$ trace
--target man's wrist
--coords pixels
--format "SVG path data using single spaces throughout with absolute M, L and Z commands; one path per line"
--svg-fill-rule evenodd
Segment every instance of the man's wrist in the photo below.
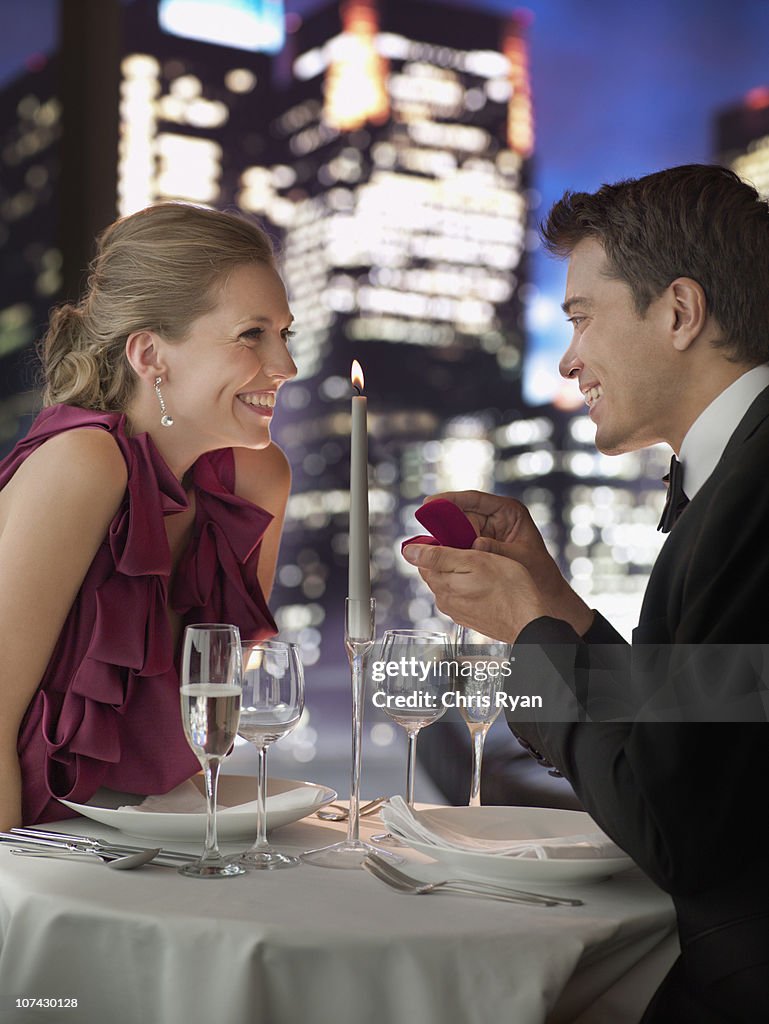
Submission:
M 511 624 L 511 632 L 509 636 L 504 638 L 507 642 L 515 643 L 522 632 L 535 621 L 542 618 L 551 616 L 550 610 L 543 604 L 531 603 L 527 605 L 525 615 L 518 620 Z
M 595 618 L 595 611 L 580 600 L 580 607 L 577 611 L 577 614 L 571 619 L 570 623 L 573 627 L 580 637 L 584 637 L 591 627 Z
M 541 613 L 556 618 L 560 618 L 567 622 L 579 636 L 583 636 L 590 628 L 594 620 L 595 613 L 572 589 L 564 579 L 562 591 L 547 610 Z

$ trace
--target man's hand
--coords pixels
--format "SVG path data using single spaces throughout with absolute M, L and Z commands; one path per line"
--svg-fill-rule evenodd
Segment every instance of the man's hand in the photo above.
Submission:
M 437 608 L 456 622 L 502 641 L 513 643 L 522 629 L 531 621 L 549 613 L 530 574 L 517 561 L 484 551 L 412 544 L 404 549 L 404 558 L 418 567 L 421 576 L 434 595 Z
M 593 622 L 593 612 L 571 588 L 563 577 L 556 563 L 547 550 L 545 544 L 526 507 L 517 500 L 477 491 L 439 493 L 429 500 L 440 498 L 453 502 L 466 514 L 480 535 L 473 545 L 473 550 L 493 554 L 518 563 L 526 570 L 538 594 L 538 603 L 547 609 L 543 613 L 569 622 L 578 634 L 583 635 Z

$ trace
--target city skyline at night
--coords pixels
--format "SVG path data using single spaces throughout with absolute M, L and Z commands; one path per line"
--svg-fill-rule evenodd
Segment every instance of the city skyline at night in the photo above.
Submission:
M 434 614 L 415 573 L 396 557 L 401 540 L 414 530 L 411 516 L 425 492 L 467 481 L 485 488 L 494 487 L 496 453 L 509 445 L 500 427 L 521 414 L 522 308 L 516 293 L 525 285 L 532 134 L 524 20 L 473 16 L 457 7 L 435 25 L 431 3 L 410 3 L 406 13 L 399 0 L 338 4 L 333 0 L 294 29 L 290 63 L 268 65 L 266 57 L 160 29 L 154 0 L 140 0 L 112 8 L 91 46 L 98 49 L 100 69 L 91 76 L 93 94 L 115 97 L 104 105 L 104 137 L 113 140 L 91 209 L 103 224 L 161 199 L 179 199 L 241 209 L 259 216 L 276 235 L 284 275 L 300 327 L 294 349 L 299 378 L 286 393 L 275 434 L 292 456 L 294 480 L 275 595 L 276 617 L 284 630 L 298 633 L 308 664 L 319 654 L 313 609 L 342 607 L 341 576 L 346 563 L 347 459 L 351 354 L 361 354 L 368 375 L 371 416 L 373 571 L 382 620 L 392 625 L 430 622 Z M 45 209 L 29 184 L 40 172 L 27 150 L 41 132 L 36 122 L 59 80 L 44 64 L 3 92 L 18 126 L 3 153 L 17 180 L 4 259 L 22 252 L 22 265 L 38 259 L 38 250 L 56 252 L 54 226 L 67 196 L 56 186 Z M 41 295 L 39 267 L 23 306 L 29 338 L 17 353 L 17 366 L 29 364 L 31 335 L 56 294 Z M 69 161 L 89 175 L 92 156 L 70 144 Z M 81 259 L 79 246 L 62 237 L 64 265 Z M 60 58 L 67 67 L 73 36 L 64 34 Z M 84 228 L 70 217 L 69 232 L 85 243 Z M 24 200 L 39 218 L 34 232 Z M 81 108 L 64 97 L 64 111 Z M 64 294 L 77 297 L 72 278 Z
M 347 6 L 365 15 L 353 60 L 329 59 L 325 46 L 342 26 L 322 25 L 335 3 L 286 4 L 287 47 L 271 64 L 268 55 L 161 31 L 154 3 L 124 2 L 121 78 L 120 141 L 113 192 L 103 183 L 101 221 L 122 214 L 164 197 L 239 206 L 272 224 L 280 239 L 283 269 L 300 326 L 295 348 L 300 373 L 277 424 L 279 440 L 293 453 L 294 481 L 276 597 L 296 626 L 308 618 L 301 608 L 336 589 L 345 561 L 346 483 L 344 478 L 348 352 L 365 358 L 372 415 L 372 521 L 377 537 L 374 578 L 404 577 L 396 550 L 422 494 L 469 485 L 517 495 L 525 501 L 575 587 L 597 603 L 623 604 L 629 623 L 660 540 L 654 531 L 663 463 L 657 450 L 608 459 L 592 450 L 592 428 L 573 385 L 558 381 L 556 365 L 568 333 L 560 311 L 563 265 L 544 259 L 531 227 L 547 208 L 553 102 L 541 88 L 543 28 L 553 16 L 553 4 L 517 16 L 518 34 L 507 38 L 493 26 L 510 25 L 511 4 L 488 3 L 474 16 L 468 3 L 447 4 L 441 23 L 433 20 L 434 0 L 409 5 L 406 20 L 365 28 L 369 0 Z M 20 292 L 37 292 L 36 304 L 13 303 L 0 311 L 4 343 L 17 349 L 23 374 L 31 363 L 30 340 L 60 286 L 61 257 L 43 229 L 54 222 L 51 190 L 57 188 L 54 148 L 59 128 L 54 69 L 35 53 L 3 94 L 8 112 L 17 104 L 18 128 L 5 178 L 13 194 L 13 214 L 30 225 L 29 202 L 37 225 L 22 246 L 5 279 Z M 414 623 L 438 624 L 415 579 L 379 591 L 381 611 Z M 732 92 L 707 112 L 709 127 L 723 109 L 735 108 L 729 123 L 765 122 L 767 93 L 754 87 L 745 106 Z M 451 61 L 466 59 L 449 45 L 464 35 L 479 41 L 475 65 L 488 67 L 477 81 L 462 81 Z M 626 168 L 607 178 L 651 170 L 621 146 L 606 151 Z M 4 382 L 9 427 L 35 395 L 14 396 L 11 378 Z M 742 166 L 758 166 L 760 140 L 741 130 Z M 592 26 L 567 20 L 576 61 Z M 711 159 L 722 152 L 710 127 L 707 152 L 678 157 L 678 161 Z M 583 116 L 578 75 L 572 97 L 576 117 L 563 120 L 567 134 Z M 511 94 L 493 52 L 507 68 L 526 67 Z M 489 149 L 507 119 L 509 150 Z M 574 153 L 575 173 L 589 174 L 587 153 Z M 405 12 L 402 0 L 381 0 L 381 12 Z M 662 110 L 657 147 L 670 143 Z M 459 98 L 464 111 L 458 120 L 446 115 Z M 33 99 L 36 78 L 52 95 Z M 462 26 L 456 39 L 440 34 L 452 23 Z M 569 183 L 593 189 L 604 176 Z M 524 134 L 511 143 L 511 118 Z M 597 52 L 595 76 L 609 58 Z M 699 113 L 684 133 L 691 141 Z M 379 60 L 388 76 L 376 81 Z M 684 46 L 680 64 L 694 59 Z M 313 637 L 319 622 L 304 623 Z M 669 17 L 656 30 L 672 29 Z M 555 397 L 556 410 L 541 404 Z
M 739 103 L 748 92 L 769 82 L 765 59 L 765 41 L 769 36 L 769 6 L 760 0 L 742 0 L 726 5 L 719 0 L 651 0 L 641 5 L 600 0 L 587 6 L 572 0 L 530 0 L 523 5 L 534 15 L 529 30 L 532 86 L 537 124 L 537 152 L 533 170 L 534 185 L 542 200 L 535 214 L 539 219 L 566 188 L 591 190 L 603 183 L 681 163 L 711 161 L 714 156 L 713 118 L 717 111 Z M 533 253 L 528 328 L 534 351 L 525 379 L 527 396 L 533 403 L 549 400 L 558 389 L 557 360 L 568 338 L 560 308 L 565 270 L 562 265 L 537 252 Z M 6 23 L 0 45 L 0 85 L 54 47 L 56 33 L 55 0 L 26 0 Z M 446 5 L 508 15 L 520 5 L 509 0 L 442 0 Z M 324 0 L 284 0 L 289 18 L 317 10 Z M 575 397 L 566 384 L 562 397 Z
M 720 38 L 723 66 L 712 59 L 715 44 L 706 31 L 718 10 L 707 0 L 674 69 L 668 61 L 679 21 L 656 0 L 626 22 L 603 2 L 578 15 L 576 5 L 531 3 L 532 14 L 511 18 L 512 3 L 408 3 L 410 19 L 402 17 L 404 0 L 358 0 L 356 24 L 341 25 L 337 0 L 286 4 L 287 46 L 272 56 L 160 30 L 152 0 L 123 0 L 123 35 L 111 40 L 115 103 L 107 157 L 113 164 L 93 202 L 104 222 L 158 200 L 178 198 L 251 212 L 275 234 L 298 329 L 295 352 L 300 374 L 282 396 L 274 432 L 292 461 L 293 481 L 272 605 L 282 636 L 300 641 L 304 658 L 335 691 L 344 684 L 341 618 L 347 566 L 350 360 L 362 359 L 370 411 L 372 577 L 380 629 L 405 625 L 446 627 L 416 572 L 398 555 L 402 537 L 419 532 L 412 515 L 426 494 L 472 486 L 523 500 L 574 588 L 628 634 L 662 538 L 655 529 L 664 494 L 660 483 L 669 455 L 661 447 L 611 458 L 595 451 L 594 430 L 573 383 L 559 382 L 556 364 L 569 336 L 561 310 L 564 266 L 543 256 L 535 224 L 566 187 L 584 189 L 675 163 L 713 160 L 721 151 L 713 129 L 718 115 L 733 108 L 730 156 L 756 166 L 760 133 L 744 132 L 744 95 L 752 89 L 756 124 L 766 124 L 761 65 L 748 44 L 738 62 L 729 41 L 746 41 L 750 22 L 736 8 L 733 36 Z M 0 230 L 21 230 L 0 254 L 9 267 L 4 290 L 20 293 L 0 305 L 0 358 L 31 366 L 34 334 L 63 288 L 62 266 L 73 261 L 53 240 L 61 183 L 57 144 L 64 125 L 57 89 L 54 0 L 29 0 L 30 14 L 48 11 L 52 34 L 11 34 L 22 60 L 0 62 L 6 133 L 3 146 L 5 200 L 15 203 Z M 19 392 L 18 375 L 0 396 L 13 430 L 30 418 L 37 395 Z M 314 728 L 304 724 L 294 756 L 310 758 Z M 81 246 L 91 244 L 94 232 L 70 216 Z M 623 62 L 620 40 L 623 29 L 639 52 Z M 714 74 L 694 82 L 700 63 Z M 556 33 L 551 28 L 558 7 L 565 11 Z

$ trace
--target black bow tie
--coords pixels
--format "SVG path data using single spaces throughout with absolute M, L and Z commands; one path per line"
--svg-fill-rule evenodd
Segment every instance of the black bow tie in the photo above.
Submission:
M 661 519 L 657 529 L 664 533 L 669 533 L 689 501 L 683 489 L 683 467 L 674 454 L 671 459 L 669 473 L 662 479 L 668 486 L 667 496 Z

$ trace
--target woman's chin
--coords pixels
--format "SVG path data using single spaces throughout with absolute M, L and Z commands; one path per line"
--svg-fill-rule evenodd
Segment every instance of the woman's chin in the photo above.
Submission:
M 235 446 L 246 448 L 252 450 L 262 450 L 266 448 L 271 444 L 272 440 L 268 423 L 264 429 L 257 432 L 252 429 L 244 435 L 242 440 Z

